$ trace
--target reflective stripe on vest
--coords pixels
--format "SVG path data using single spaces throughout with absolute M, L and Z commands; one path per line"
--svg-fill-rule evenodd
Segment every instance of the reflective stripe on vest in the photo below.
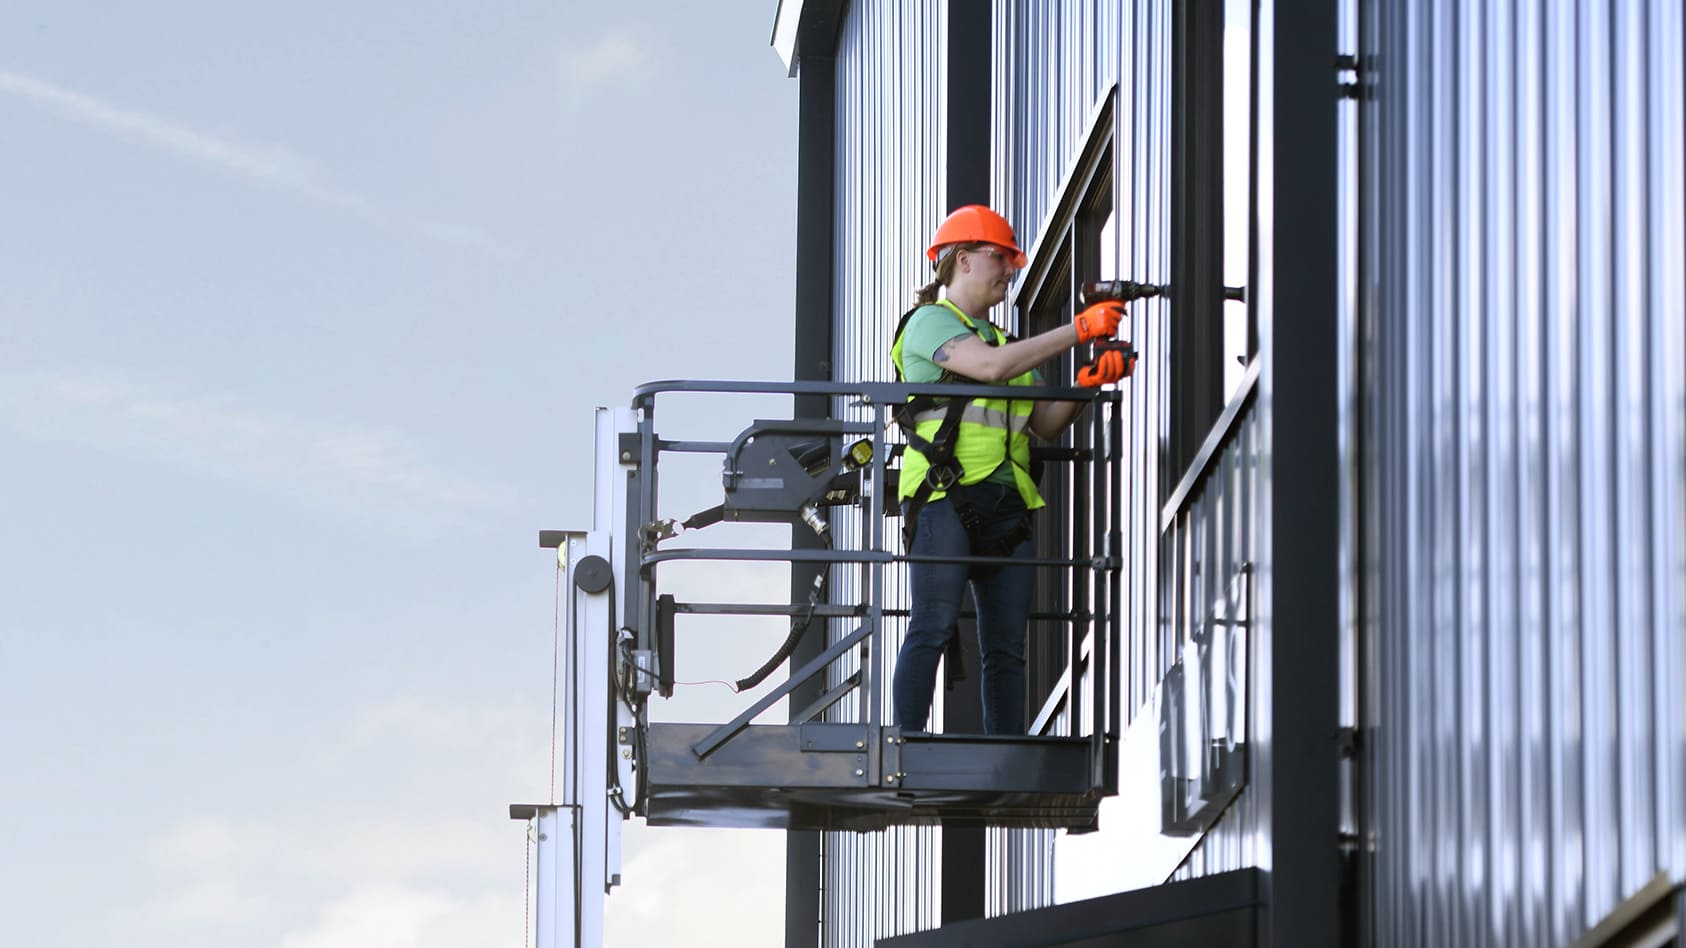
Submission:
M 990 401 L 974 400 L 963 409 L 960 420 L 962 424 L 972 424 L 1005 430 L 1011 430 L 1010 418 L 1021 417 L 1018 429 L 1022 430 L 1028 422 L 1028 415 L 1022 416 L 1013 415 L 992 406 L 999 404 L 999 400 Z M 928 421 L 936 421 L 940 423 L 947 415 L 947 405 L 942 405 L 914 415 L 916 423 L 921 426 Z
M 1035 403 L 1030 400 L 980 398 L 972 400 L 964 409 L 955 434 L 954 456 L 964 472 L 960 482 L 965 486 L 985 480 L 1010 456 L 1016 486 L 1028 510 L 1046 505 L 1029 473 L 1029 423 Z M 914 495 L 930 466 L 926 457 L 910 447 L 903 454 L 899 493 L 902 499 Z M 976 323 L 946 298 L 937 302 L 952 312 L 968 330 L 996 346 L 1005 343 L 1004 334 L 990 322 Z M 915 432 L 930 441 L 941 426 L 948 406 L 941 404 L 916 416 Z M 1034 372 L 1028 371 L 1008 381 L 1010 386 L 1029 387 L 1035 384 Z M 902 370 L 901 337 L 893 342 L 892 358 L 898 370 Z M 932 490 L 930 501 L 944 496 L 944 491 Z

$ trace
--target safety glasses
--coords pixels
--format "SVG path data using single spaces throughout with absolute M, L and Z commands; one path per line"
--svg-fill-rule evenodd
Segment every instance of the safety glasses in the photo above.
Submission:
M 995 247 L 962 248 L 963 252 L 992 256 L 998 258 L 1008 271 L 1012 272 L 1020 269 L 1014 264 L 1012 256 Z

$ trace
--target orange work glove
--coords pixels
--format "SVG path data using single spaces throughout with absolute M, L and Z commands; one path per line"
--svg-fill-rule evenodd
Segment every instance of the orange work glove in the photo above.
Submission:
M 1093 342 L 1097 339 L 1103 339 L 1118 331 L 1118 322 L 1125 317 L 1125 305 L 1117 300 L 1104 300 L 1073 316 L 1070 321 L 1077 327 L 1077 342 Z
M 1078 334 L 1079 342 L 1089 342 L 1110 337 L 1116 333 L 1118 325 L 1125 315 L 1125 306 L 1121 302 L 1110 300 L 1094 303 L 1075 315 L 1073 319 Z
M 1080 367 L 1076 374 L 1078 384 L 1082 387 L 1096 387 L 1117 382 L 1128 374 L 1134 357 L 1133 353 L 1127 354 L 1123 349 L 1107 349 L 1097 353 L 1093 361 Z

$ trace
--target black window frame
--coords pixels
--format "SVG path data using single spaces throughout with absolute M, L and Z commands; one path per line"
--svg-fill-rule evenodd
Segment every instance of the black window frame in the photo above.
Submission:
M 1170 256 L 1167 426 L 1160 471 L 1161 501 L 1169 500 L 1187 478 L 1230 402 L 1249 396 L 1246 386 L 1232 394 L 1226 385 L 1225 304 L 1238 298 L 1245 307 L 1246 337 L 1244 359 L 1249 365 L 1260 353 L 1256 306 L 1248 287 L 1256 285 L 1258 251 L 1258 0 L 1224 0 L 1214 3 L 1175 4 L 1172 24 Z M 1224 286 L 1225 189 L 1225 18 L 1227 6 L 1238 3 L 1249 5 L 1247 137 L 1248 206 L 1246 212 L 1247 277 L 1243 287 Z

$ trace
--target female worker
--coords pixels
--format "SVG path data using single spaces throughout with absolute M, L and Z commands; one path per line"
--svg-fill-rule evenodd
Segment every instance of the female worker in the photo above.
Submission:
M 1029 513 L 1045 504 L 1029 471 L 1029 434 L 1051 441 L 1079 415 L 1085 403 L 999 399 L 936 399 L 926 396 L 912 399 L 903 414 L 908 440 L 899 482 L 909 554 L 924 557 L 996 556 L 1023 558 L 1031 556 Z M 1023 340 L 1013 340 L 987 320 L 989 309 L 1004 300 L 1013 274 L 1027 262 L 1006 219 L 987 207 L 972 205 L 956 209 L 936 230 L 926 256 L 935 264 L 935 279 L 916 293 L 916 307 L 903 318 L 890 353 L 900 376 L 910 383 L 955 382 L 1016 386 L 1039 385 L 1036 367 L 1078 344 L 1112 336 L 1125 310 L 1119 302 L 1098 303 L 1075 316 L 1073 322 Z M 926 730 L 939 660 L 955 631 L 966 586 L 972 587 L 981 657 L 981 691 L 985 734 L 1025 733 L 1025 638 L 1034 578 L 1030 566 L 991 567 L 931 561 L 910 563 L 911 614 L 892 682 L 896 724 L 908 732 Z M 1086 385 L 1116 381 L 1123 371 L 1085 377 Z

